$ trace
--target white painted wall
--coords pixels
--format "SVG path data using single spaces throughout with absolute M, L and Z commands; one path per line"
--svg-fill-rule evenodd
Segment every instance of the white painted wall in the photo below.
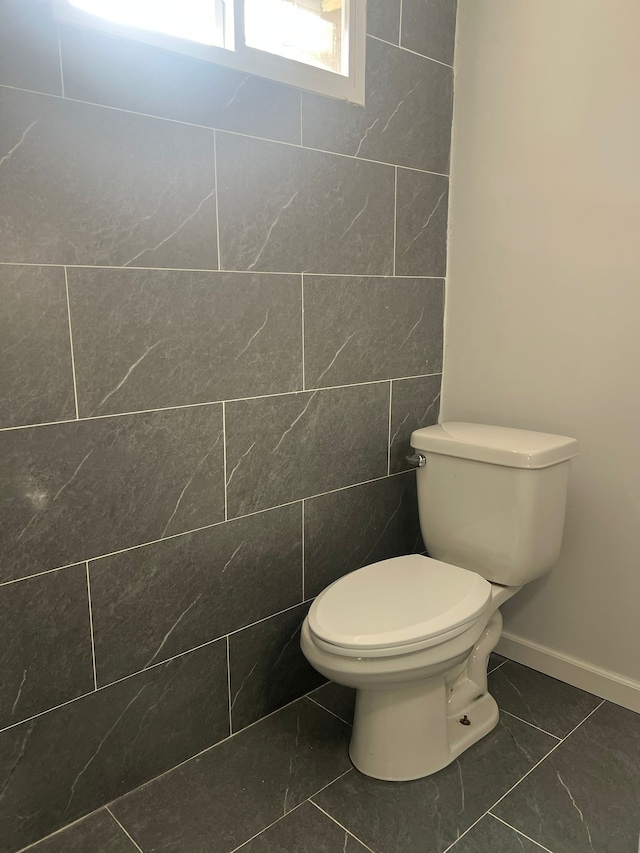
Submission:
M 527 587 L 505 607 L 505 630 L 524 648 L 521 657 L 562 677 L 564 670 L 543 658 L 577 659 L 577 667 L 597 674 L 600 667 L 627 690 L 640 687 L 640 2 L 630 0 L 459 0 L 453 157 L 452 206 L 442 420 L 466 420 L 531 428 L 579 437 L 582 454 L 573 464 L 562 558 L 549 576 Z M 535 656 L 536 643 L 548 649 Z

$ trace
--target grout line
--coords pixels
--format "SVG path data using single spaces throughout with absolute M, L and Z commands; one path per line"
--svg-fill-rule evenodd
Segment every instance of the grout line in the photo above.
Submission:
M 312 805 L 338 826 L 349 836 L 353 838 L 365 849 L 371 853 L 375 852 L 359 838 L 350 831 L 328 812 L 321 807 L 310 798 L 309 801 Z M 312 795 L 316 797 L 316 794 Z
M 604 699 L 599 705 L 595 708 L 579 723 L 565 737 L 552 747 L 552 749 L 535 764 L 488 809 L 457 838 L 455 842 L 445 849 L 442 853 L 449 853 L 458 841 L 463 837 L 484 817 L 490 814 L 493 816 L 492 811 L 504 799 L 541 764 L 553 753 L 596 711 L 606 703 Z
M 227 672 L 228 703 L 229 725 L 230 737 L 233 733 L 232 714 L 231 680 L 230 669 L 230 644 L 229 635 L 226 635 L 226 650 Z
M 311 803 L 310 797 L 286 812 L 271 823 L 233 849 L 230 853 L 235 853 L 240 850 L 252 841 L 257 838 L 297 810 L 307 802 Z M 318 790 L 314 792 L 311 796 L 315 796 L 350 772 L 351 768 L 349 769 L 330 781 Z
M 496 671 L 503 666 L 504 666 L 504 664 L 508 662 L 508 659 L 506 659 L 501 662 L 491 669 L 487 671 L 487 675 L 488 675 Z
M 295 276 L 301 275 L 302 271 L 244 270 L 220 269 L 189 267 L 191 268 L 163 267 L 124 266 L 92 264 L 69 264 L 57 263 L 0 261 L 0 266 L 22 266 L 45 267 L 81 269 L 91 270 L 98 269 L 105 269 L 119 271 L 136 271 L 145 270 L 157 272 L 179 272 L 244 275 L 254 277 L 258 275 Z M 419 275 L 402 275 L 358 273 L 352 274 L 346 273 L 324 272 L 305 273 L 310 276 L 322 278 L 357 278 L 366 279 L 375 278 L 390 279 L 394 278 L 416 280 L 445 280 L 446 275 L 431 276 Z
M 559 741 L 562 741 L 562 738 L 553 734 L 550 732 L 516 715 L 501 709 L 500 713 L 511 717 Z
M 450 64 L 436 59 L 408 48 L 401 44 L 395 44 L 379 37 L 371 35 L 367 36 L 370 38 L 414 55 L 446 67 L 453 70 L 454 66 Z M 402 1 L 401 3 L 401 16 L 402 14 Z M 402 35 L 400 30 L 400 40 Z
M 508 827 L 534 844 L 542 850 L 547 851 L 547 853 L 554 853 L 550 849 L 543 845 L 520 830 L 493 814 L 489 814 L 489 818 L 490 817 L 504 825 Z
M 392 274 L 394 278 L 396 275 L 396 266 L 397 244 L 397 214 L 398 204 L 397 200 L 398 198 L 397 194 L 398 184 L 398 166 L 395 167 L 394 182 L 394 210 L 393 233 L 393 265 Z
M 226 402 L 223 401 L 222 406 L 223 436 L 223 468 L 224 490 L 224 520 L 228 522 L 228 494 L 227 471 L 227 447 L 226 424 Z
M 352 727 L 352 723 L 346 720 L 336 713 L 323 705 L 315 699 L 309 694 L 307 694 L 306 697 L 307 698 L 320 708 L 333 716 L 337 719 L 349 726 Z M 315 689 L 321 689 L 320 687 Z
M 98 689 L 97 684 L 96 663 L 93 621 L 90 578 L 89 567 L 89 562 L 85 561 L 86 571 L 86 578 L 88 598 L 88 605 L 91 643 L 92 663 L 94 687 L 94 692 Z
M 16 426 L 0 428 L 0 433 L 79 422 L 84 422 L 153 413 L 222 405 L 226 403 L 241 402 L 297 395 L 301 393 L 338 390 L 348 388 L 357 388 L 377 384 L 383 384 L 392 380 L 388 378 L 338 385 L 301 389 L 293 391 L 286 391 L 269 394 L 223 400 L 217 400 L 200 403 L 194 403 L 150 409 L 134 410 L 125 412 L 107 413 L 99 415 L 47 422 L 25 424 Z M 398 377 L 394 377 L 392 381 L 399 381 L 436 376 L 441 376 L 441 370 L 435 373 Z M 75 384 L 75 368 L 74 370 L 74 386 Z
M 58 24 L 57 28 L 58 42 L 58 47 L 59 69 L 60 76 L 61 94 L 62 98 L 65 98 L 64 76 L 63 69 L 62 55 L 61 36 L 60 27 Z
M 137 844 L 135 840 L 126 829 L 114 814 L 108 806 L 105 807 L 106 810 L 115 822 L 140 853 L 143 853 L 142 848 Z
M 79 413 L 77 387 L 74 350 L 72 329 L 68 282 L 67 266 L 64 266 L 65 291 L 68 321 L 69 338 L 71 361 L 73 383 L 75 412 L 76 420 L 79 420 Z
M 52 838 L 57 837 L 69 829 L 83 822 L 89 818 L 94 816 L 105 810 L 105 806 L 101 806 L 88 813 L 55 830 L 44 837 L 30 843 L 26 846 L 19 849 L 16 853 L 26 853 L 35 849 L 42 842 L 47 841 Z
M 304 272 L 301 275 L 301 338 L 302 360 L 302 386 L 303 390 L 307 390 L 306 387 L 305 351 L 305 319 L 304 296 Z
M 391 440 L 392 418 L 392 397 L 393 379 L 389 383 L 389 402 L 388 425 L 388 434 L 387 475 L 391 474 L 390 466 L 391 460 Z
M 163 538 L 136 544 L 136 545 L 88 558 L 88 563 L 114 556 L 134 550 L 211 529 L 227 523 L 231 523 L 299 503 L 301 499 L 297 499 L 283 504 L 265 508 L 249 513 L 206 525 L 167 536 Z M 310 500 L 387 479 L 391 477 L 406 475 L 412 473 L 412 468 L 368 480 L 340 487 L 329 491 L 307 496 L 303 500 Z M 1 582 L 0 587 L 6 586 L 36 577 L 67 569 L 82 564 L 85 560 L 80 559 L 75 562 L 55 567 L 18 578 Z
M 5 731 L 57 710 L 79 700 L 105 690 L 115 685 L 147 672 L 202 649 L 220 642 L 227 637 L 241 632 L 292 610 L 308 601 L 299 602 L 254 622 L 250 623 L 232 631 L 227 635 L 221 635 L 153 664 L 102 685 L 91 691 L 87 692 L 12 724 L 0 729 L 0 734 Z
M 398 165 L 384 161 L 380 161 L 335 151 L 330 151 L 283 140 L 275 140 L 264 137 L 228 130 L 221 130 L 210 125 L 201 125 L 170 118 L 125 109 L 104 104 L 96 103 L 28 89 L 0 84 L 0 89 L 4 88 L 41 95 L 43 97 L 87 105 L 101 109 L 149 118 L 158 121 L 165 121 L 185 126 L 193 127 L 209 131 L 214 130 L 236 136 L 244 137 L 278 145 L 283 145 L 296 148 L 339 157 L 344 157 L 362 162 L 369 162 L 384 166 L 392 167 Z M 414 167 L 401 165 L 400 167 L 428 174 L 438 174 L 448 176 L 443 173 L 435 172 Z M 419 54 L 415 54 L 441 65 L 446 64 Z M 397 45 L 392 46 L 412 53 L 416 53 Z
M 305 500 L 300 501 L 302 505 L 301 510 L 301 540 L 302 574 L 302 601 L 305 601 Z
M 221 268 L 220 237 L 220 227 L 219 204 L 218 180 L 217 157 L 217 133 L 215 129 L 213 130 L 214 144 L 214 170 L 215 192 L 216 227 L 217 250 L 218 266 L 218 272 Z

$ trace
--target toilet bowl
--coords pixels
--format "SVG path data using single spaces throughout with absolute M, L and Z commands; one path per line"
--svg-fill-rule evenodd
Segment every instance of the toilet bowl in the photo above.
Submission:
M 353 572 L 328 587 L 314 602 L 302 628 L 301 647 L 310 664 L 332 681 L 358 690 L 350 755 L 355 766 L 367 775 L 390 781 L 405 781 L 436 773 L 495 726 L 499 717 L 496 704 L 487 691 L 486 679 L 487 659 L 498 640 L 502 623 L 497 607 L 518 590 L 492 585 L 475 573 L 415 554 L 379 562 Z M 462 675 L 457 672 L 475 650 L 476 665 Z
M 357 689 L 350 758 L 363 774 L 389 781 L 405 781 L 425 777 L 443 768 L 497 725 L 499 709 L 487 689 L 487 662 L 501 635 L 502 617 L 498 608 L 521 589 L 522 585 L 549 570 L 558 557 L 563 530 L 569 460 L 577 454 L 577 442 L 572 438 L 494 426 L 452 423 L 415 431 L 411 439 L 416 451 L 418 501 L 422 534 L 431 556 L 406 555 L 365 566 L 335 581 L 316 598 L 301 629 L 301 649 L 311 664 L 333 682 Z

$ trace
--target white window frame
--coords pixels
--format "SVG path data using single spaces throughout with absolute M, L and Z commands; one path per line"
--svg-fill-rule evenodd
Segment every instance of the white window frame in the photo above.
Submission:
M 244 0 L 211 0 L 219 9 L 224 21 L 225 42 L 234 45 L 234 49 L 203 44 L 151 31 L 124 26 L 93 15 L 73 6 L 66 0 L 54 0 L 54 14 L 57 19 L 65 23 L 96 30 L 184 54 L 243 72 L 252 74 L 309 91 L 361 105 L 365 103 L 366 4 L 366 0 L 348 0 L 347 14 L 348 58 L 349 76 L 343 75 L 247 46 L 244 37 Z

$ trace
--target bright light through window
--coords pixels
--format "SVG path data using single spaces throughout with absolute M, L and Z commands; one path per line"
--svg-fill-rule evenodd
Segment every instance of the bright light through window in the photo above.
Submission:
M 344 26 L 341 0 L 245 0 L 245 36 L 247 45 L 271 53 L 341 74 L 348 74 L 347 62 L 343 57 Z
M 216 3 L 212 0 L 70 0 L 72 5 L 86 12 L 117 24 L 148 30 L 208 45 L 223 45 L 222 30 Z

